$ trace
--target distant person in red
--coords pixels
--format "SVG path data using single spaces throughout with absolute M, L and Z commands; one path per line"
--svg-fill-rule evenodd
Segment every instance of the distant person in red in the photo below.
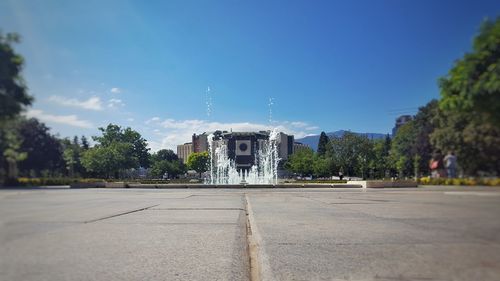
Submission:
M 447 155 L 444 158 L 444 164 L 447 172 L 447 176 L 450 178 L 456 178 L 457 164 L 457 157 L 455 156 L 453 151 L 449 151 Z
M 433 155 L 433 156 L 430 161 L 429 165 L 431 172 L 431 177 L 434 178 L 446 177 L 444 166 L 443 159 L 441 152 L 441 151 L 437 150 Z

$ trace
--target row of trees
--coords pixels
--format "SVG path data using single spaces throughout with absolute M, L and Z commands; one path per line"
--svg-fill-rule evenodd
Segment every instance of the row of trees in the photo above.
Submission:
M 455 151 L 463 175 L 500 175 L 500 17 L 497 21 L 485 21 L 474 41 L 472 51 L 456 62 L 447 75 L 439 80 L 441 99 L 432 101 L 420 108 L 414 119 L 401 127 L 392 139 L 388 136 L 382 140 L 370 140 L 365 137 L 347 132 L 343 137 L 330 139 L 322 132 L 317 153 L 306 149 L 293 154 L 284 166 L 291 171 L 299 174 L 326 177 L 340 173 L 349 176 L 380 178 L 398 175 L 402 177 L 428 175 L 428 163 L 434 152 Z M 167 173 L 171 178 L 183 173 L 188 169 L 171 150 L 162 150 L 150 155 L 146 140 L 136 131 L 111 124 L 104 128 L 100 128 L 102 135 L 93 137 L 94 146 L 90 148 L 89 141 L 84 138 L 62 139 L 50 133 L 46 125 L 36 119 L 28 119 L 19 114 L 33 102 L 22 77 L 23 58 L 13 50 L 12 45 L 19 42 L 19 36 L 12 34 L 0 34 L 0 180 L 5 182 L 20 175 L 27 176 L 126 177 L 133 170 L 149 167 L 152 176 L 159 177 Z M 200 173 L 207 169 L 207 154 L 194 154 L 188 158 L 188 166 Z
M 99 128 L 103 135 L 93 137 L 94 146 L 90 147 L 89 141 L 85 137 L 63 138 L 50 134 L 49 128 L 35 118 L 27 119 L 18 115 L 16 118 L 10 118 L 7 124 L 1 127 L 2 146 L 8 147 L 0 157 L 0 176 L 2 182 L 15 180 L 18 176 L 27 177 L 87 177 L 110 178 L 123 178 L 131 176 L 137 176 L 137 171 L 141 168 L 148 168 L 148 176 L 159 178 L 167 175 L 170 179 L 186 172 L 187 168 L 172 150 L 164 149 L 152 154 L 148 150 L 146 140 L 137 132 L 129 128 L 122 128 L 118 125 L 110 124 L 105 128 Z
M 364 136 L 349 132 L 347 132 L 341 137 L 334 137 L 330 139 L 324 135 L 326 138 L 320 138 L 318 149 L 316 153 L 311 149 L 302 149 L 293 154 L 285 164 L 284 167 L 288 170 L 296 174 L 303 176 L 328 177 L 341 174 L 348 176 L 354 176 L 376 178 L 381 178 L 388 177 L 395 174 L 395 170 L 391 166 L 390 152 L 391 146 L 391 139 L 388 135 L 385 139 L 375 140 L 371 140 Z
M 428 175 L 430 158 L 439 154 L 454 151 L 457 156 L 460 169 L 463 175 L 472 176 L 500 175 L 500 17 L 493 21 L 484 21 L 478 34 L 474 39 L 472 51 L 456 62 L 447 75 L 439 80 L 441 99 L 431 101 L 419 109 L 413 120 L 400 127 L 392 140 L 388 137 L 384 140 L 370 140 L 362 136 L 348 133 L 341 138 L 329 139 L 323 132 L 320 137 L 317 154 L 310 150 L 301 151 L 292 156 L 286 165 L 289 170 L 302 175 L 327 176 L 336 175 L 339 171 L 349 176 L 382 178 L 397 175 L 401 177 Z
M 141 168 L 149 168 L 150 175 L 154 177 L 161 177 L 165 175 L 172 178 L 185 173 L 187 168 L 177 157 L 173 151 L 164 149 L 150 155 L 146 140 L 137 132 L 129 128 L 122 128 L 118 125 L 110 124 L 105 128 L 99 128 L 101 135 L 92 137 L 95 144 L 91 147 L 88 140 L 84 136 L 71 139 L 59 137 L 50 133 L 47 126 L 35 118 L 28 119 L 20 113 L 33 103 L 33 97 L 28 94 L 27 89 L 21 74 L 24 63 L 23 58 L 15 52 L 12 46 L 21 40 L 17 34 L 0 34 L 0 179 L 0 183 L 15 181 L 18 176 L 35 177 L 91 177 L 114 178 L 125 177 Z

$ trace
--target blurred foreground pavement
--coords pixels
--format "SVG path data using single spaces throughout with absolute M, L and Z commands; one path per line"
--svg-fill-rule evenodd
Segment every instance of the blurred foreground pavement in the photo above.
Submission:
M 251 278 L 250 263 L 258 265 L 261 273 L 256 280 L 500 280 L 500 188 L 438 188 L 361 190 L 357 189 L 186 189 L 159 190 L 153 189 L 20 189 L 0 190 L 0 280 L 247 280 Z M 258 252 L 249 259 L 247 230 L 258 244 Z

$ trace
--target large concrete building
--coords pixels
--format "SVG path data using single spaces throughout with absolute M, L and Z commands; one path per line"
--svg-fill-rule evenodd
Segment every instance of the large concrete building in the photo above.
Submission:
M 248 132 L 239 132 L 215 131 L 213 133 L 214 147 L 221 145 L 226 145 L 228 150 L 228 157 L 235 161 L 237 169 L 247 169 L 256 163 L 255 156 L 259 150 L 263 148 L 265 141 L 269 139 L 270 131 Z M 191 143 L 182 144 L 177 147 L 178 157 L 182 159 L 186 163 L 188 155 L 193 152 L 201 152 L 208 151 L 209 147 L 208 142 L 209 133 L 193 134 Z M 303 148 L 305 145 L 294 142 L 294 136 L 280 132 L 278 139 L 278 157 L 283 160 L 287 160 L 290 155 L 294 153 L 295 148 Z M 186 155 L 187 151 L 190 153 Z

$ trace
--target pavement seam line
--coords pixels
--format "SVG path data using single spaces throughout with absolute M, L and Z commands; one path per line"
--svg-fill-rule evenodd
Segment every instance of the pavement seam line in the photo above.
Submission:
M 242 211 L 246 211 L 245 209 L 239 208 L 154 208 L 150 210 L 199 210 L 206 211 L 204 210 L 211 211 L 215 211 L 219 210 L 223 211 L 230 210 Z
M 249 256 L 250 268 L 250 281 L 272 281 L 276 280 L 273 275 L 270 266 L 268 257 L 263 248 L 262 239 L 258 230 L 254 217 L 253 212 L 248 195 L 245 192 L 245 208 L 247 220 L 246 219 L 247 229 L 247 244 Z
M 84 221 L 85 224 L 90 223 L 91 223 L 108 219 L 115 217 L 116 217 L 133 213 L 146 210 L 160 205 L 161 204 L 158 204 L 154 205 L 142 208 L 129 211 L 121 213 L 108 216 L 92 220 Z

